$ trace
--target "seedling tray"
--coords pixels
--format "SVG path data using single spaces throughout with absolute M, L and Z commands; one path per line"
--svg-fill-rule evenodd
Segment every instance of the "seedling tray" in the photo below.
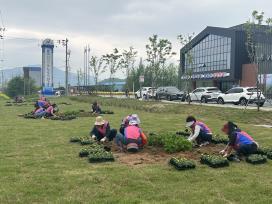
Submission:
M 246 159 L 247 162 L 253 164 L 263 164 L 267 162 L 267 156 L 258 154 L 251 154 L 253 155 L 249 155 Z
M 205 164 L 213 168 L 219 168 L 229 166 L 229 161 L 225 158 L 221 156 L 213 155 L 203 154 L 201 157 L 200 163 Z
M 178 170 L 183 170 L 194 169 L 195 167 L 195 163 L 193 161 L 183 158 L 176 158 L 174 157 L 170 159 L 169 164 L 173 166 Z

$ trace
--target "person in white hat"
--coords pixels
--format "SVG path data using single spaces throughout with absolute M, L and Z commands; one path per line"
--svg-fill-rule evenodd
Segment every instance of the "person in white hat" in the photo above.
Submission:
M 139 148 L 141 148 L 147 143 L 147 139 L 145 135 L 139 126 L 139 121 L 140 121 L 137 115 L 131 115 L 128 119 L 128 124 L 124 129 L 123 134 L 120 133 L 116 135 L 116 139 L 115 140 L 117 145 L 119 146 L 122 151 L 125 146 L 129 152 L 137 152 Z
M 117 133 L 116 129 L 110 129 L 110 125 L 108 121 L 104 120 L 102 116 L 97 116 L 94 125 L 90 133 L 90 136 L 92 136 L 92 138 L 102 142 L 106 142 L 104 141 L 108 140 L 110 141 L 114 139 Z
M 210 128 L 204 123 L 200 121 L 198 121 L 192 116 L 188 116 L 186 120 L 186 127 L 187 127 L 191 129 L 191 134 L 188 139 L 188 140 L 192 142 L 196 141 L 197 144 L 201 146 L 204 146 L 210 143 L 212 139 L 212 133 Z

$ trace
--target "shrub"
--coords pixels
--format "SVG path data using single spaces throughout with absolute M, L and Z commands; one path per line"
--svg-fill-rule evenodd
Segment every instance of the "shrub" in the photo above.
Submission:
M 190 133 L 188 129 L 183 130 L 185 131 L 177 131 L 176 134 L 177 135 L 181 136 L 186 137 L 186 138 L 190 136 Z
M 192 161 L 185 158 L 178 158 L 172 157 L 169 162 L 169 164 L 174 166 L 177 170 L 182 170 L 191 169 L 195 168 L 195 163 Z
M 262 164 L 267 162 L 267 157 L 264 155 L 256 154 L 253 154 L 249 155 L 246 159 L 247 162 L 253 164 Z
M 201 161 L 201 163 L 206 164 L 211 167 L 216 168 L 222 167 L 229 166 L 229 161 L 225 158 L 221 156 L 214 155 L 202 154 L 201 157 L 200 163 Z
M 192 148 L 192 143 L 186 139 L 177 135 L 173 133 L 158 134 L 154 133 L 153 134 L 149 134 L 148 143 L 149 145 L 154 146 L 162 146 L 166 152 L 172 153 L 177 152 L 189 150 L 193 149 Z

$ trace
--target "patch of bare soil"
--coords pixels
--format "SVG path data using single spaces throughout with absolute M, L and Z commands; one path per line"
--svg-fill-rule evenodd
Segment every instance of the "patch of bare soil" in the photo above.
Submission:
M 218 154 L 220 150 L 221 150 L 226 146 L 222 144 L 209 144 L 209 145 L 202 147 L 194 148 L 190 151 L 175 153 L 171 154 L 166 152 L 161 148 L 149 146 L 144 147 L 144 149 L 136 153 L 122 152 L 114 145 L 111 149 L 113 153 L 115 158 L 121 163 L 125 164 L 129 166 L 147 165 L 150 164 L 167 163 L 170 159 L 172 157 L 183 157 L 185 158 L 194 160 L 199 161 L 200 159 L 201 154 L 205 153 L 212 154 Z

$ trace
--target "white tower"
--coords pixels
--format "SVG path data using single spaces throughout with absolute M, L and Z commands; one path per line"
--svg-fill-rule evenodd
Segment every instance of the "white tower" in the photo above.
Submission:
M 53 40 L 49 39 L 45 39 L 43 42 L 41 48 L 42 46 L 42 86 L 45 87 L 53 87 L 53 52 L 54 44 Z

